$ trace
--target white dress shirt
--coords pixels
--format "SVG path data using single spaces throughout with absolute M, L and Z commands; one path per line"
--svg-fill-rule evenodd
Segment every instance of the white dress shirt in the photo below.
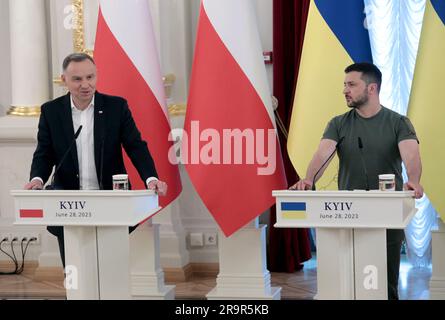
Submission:
M 96 170 L 94 151 L 94 95 L 92 100 L 86 109 L 80 110 L 76 107 L 70 95 L 74 132 L 78 131 L 79 125 L 83 126 L 82 130 L 76 141 L 77 153 L 78 157 L 79 173 L 80 190 L 96 190 L 100 189 Z

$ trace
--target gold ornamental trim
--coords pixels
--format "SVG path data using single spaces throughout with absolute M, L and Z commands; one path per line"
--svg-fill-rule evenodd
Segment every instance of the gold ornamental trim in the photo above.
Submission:
M 173 74 L 168 74 L 164 76 L 163 75 L 162 79 L 164 87 L 165 94 L 167 99 L 171 98 L 173 85 L 176 80 L 176 76 Z
M 41 111 L 41 107 L 39 106 L 11 106 L 9 110 L 7 111 L 7 115 L 17 116 L 21 116 L 34 117 L 40 116 Z
M 173 74 L 168 74 L 164 76 L 163 75 L 162 81 L 163 79 L 164 84 L 168 85 L 172 85 L 175 81 L 176 80 L 176 76 Z
M 88 55 L 93 56 L 93 50 L 87 49 L 85 46 L 84 22 L 84 0 L 72 0 L 72 5 L 74 10 L 73 29 L 73 46 L 74 52 L 80 52 L 90 54 Z
M 170 116 L 181 116 L 186 114 L 186 110 L 187 106 L 186 104 L 172 104 L 168 106 L 168 112 Z
M 59 77 L 57 77 L 53 78 L 53 83 L 59 86 L 64 87 L 65 87 L 65 84 L 64 84 L 62 79 L 60 75 Z
M 72 36 L 73 46 L 73 51 L 80 53 L 86 53 L 92 57 L 93 57 L 93 50 L 87 49 L 85 46 L 84 21 L 84 0 L 72 0 L 73 12 L 73 32 Z M 64 88 L 65 86 L 60 76 L 56 76 L 52 80 L 54 84 Z

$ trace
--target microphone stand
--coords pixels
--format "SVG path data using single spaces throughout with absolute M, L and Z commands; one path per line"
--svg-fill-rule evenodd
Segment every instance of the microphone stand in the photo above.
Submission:
M 104 190 L 103 183 L 103 171 L 104 153 L 104 145 L 105 137 L 104 134 L 101 143 L 101 150 L 100 167 L 100 175 L 99 188 L 100 190 Z
M 337 143 L 335 148 L 333 151 L 318 170 L 314 176 L 312 182 L 312 189 L 310 190 L 314 191 L 316 190 L 315 183 L 316 179 L 318 176 L 318 175 L 324 167 L 331 159 L 335 154 L 335 153 L 338 149 L 338 148 L 343 141 L 345 137 L 341 137 Z
M 51 183 L 45 187 L 45 190 L 54 190 L 56 189 L 54 185 L 55 177 L 64 161 L 65 161 L 65 159 L 70 152 L 78 137 L 79 136 L 83 126 L 81 124 L 78 129 L 74 135 L 74 137 L 71 143 L 66 151 L 62 157 L 62 158 L 59 163 L 56 167 L 53 174 L 51 181 Z
M 364 169 L 364 172 L 366 180 L 366 191 L 369 191 L 369 179 L 366 165 L 363 154 L 363 144 L 361 138 L 362 137 L 358 137 L 358 145 L 360 152 L 361 161 Z

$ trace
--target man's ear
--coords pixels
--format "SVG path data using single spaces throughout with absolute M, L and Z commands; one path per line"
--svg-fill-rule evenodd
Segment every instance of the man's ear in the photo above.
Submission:
M 378 94 L 378 90 L 377 85 L 376 83 L 372 83 L 368 85 L 370 91 L 368 92 L 370 93 L 374 93 Z
M 64 74 L 61 74 L 61 79 L 64 85 L 65 84 L 66 86 L 66 78 Z

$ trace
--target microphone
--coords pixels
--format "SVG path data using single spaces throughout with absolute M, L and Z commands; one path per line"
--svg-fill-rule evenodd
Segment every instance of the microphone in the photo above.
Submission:
M 331 159 L 335 154 L 335 153 L 338 149 L 338 148 L 341 144 L 345 138 L 344 136 L 342 137 L 341 137 L 337 143 L 335 148 L 333 151 L 318 170 L 314 176 L 312 182 L 312 191 L 314 191 L 316 190 L 315 185 L 316 177 L 317 179 L 318 175 L 324 167 Z
M 366 180 L 366 191 L 369 191 L 369 179 L 367 169 L 364 158 L 363 153 L 363 144 L 361 138 L 362 137 L 358 137 L 358 146 L 360 151 L 360 155 L 363 167 Z
M 81 124 L 78 129 L 74 135 L 74 137 L 70 145 L 62 157 L 61 161 L 59 163 L 56 167 L 54 171 L 54 173 L 51 180 L 51 184 L 45 187 L 45 190 L 55 190 L 54 183 L 54 179 L 65 159 L 70 152 L 78 137 L 79 136 L 83 126 Z
M 105 142 L 106 132 L 103 114 L 103 110 L 99 110 L 97 114 L 101 115 L 100 120 L 100 124 L 102 127 L 101 138 L 100 157 L 99 179 L 99 190 L 104 190 L 103 181 L 103 176 L 104 150 Z
M 101 147 L 100 164 L 100 175 L 99 188 L 100 190 L 104 190 L 103 183 L 103 171 L 104 153 L 104 149 L 105 135 L 103 135 L 101 143 Z

